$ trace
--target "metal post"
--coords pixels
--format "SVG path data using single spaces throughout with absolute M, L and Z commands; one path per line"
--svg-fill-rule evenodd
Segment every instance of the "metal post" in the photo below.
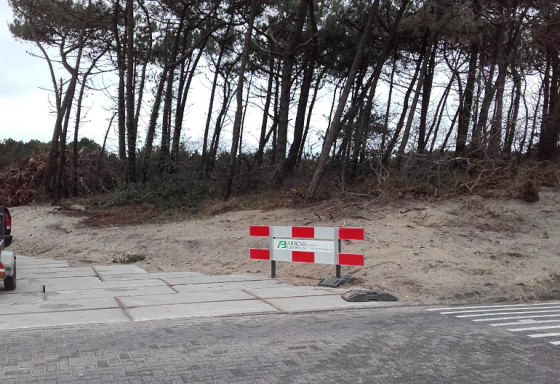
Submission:
M 341 266 L 342 265 L 338 264 L 336 266 L 336 278 L 341 278 Z M 342 240 L 338 239 L 338 253 L 342 252 L 341 251 L 341 241 Z
M 275 278 L 276 276 L 276 262 L 277 261 L 273 260 L 271 262 L 271 278 Z

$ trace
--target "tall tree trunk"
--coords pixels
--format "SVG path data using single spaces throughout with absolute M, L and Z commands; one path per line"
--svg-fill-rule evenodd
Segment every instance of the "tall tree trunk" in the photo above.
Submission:
M 384 121 L 383 127 L 382 138 L 379 151 L 379 157 L 378 161 L 381 162 L 383 158 L 383 154 L 385 153 L 385 145 L 386 139 L 388 132 L 388 124 L 390 112 L 390 109 L 392 101 L 392 95 L 394 87 L 394 76 L 396 71 L 397 61 L 397 53 L 395 52 L 393 59 L 393 63 L 391 73 L 389 87 L 389 92 L 386 111 Z
M 70 83 L 67 89 L 68 103 L 66 106 L 64 121 L 64 125 L 61 132 L 59 146 L 59 161 L 56 174 L 54 193 L 54 203 L 59 204 L 62 197 L 63 179 L 66 156 L 66 142 L 70 115 L 75 92 L 84 45 L 84 38 L 87 24 L 88 24 L 91 0 L 89 0 L 87 6 L 87 13 L 78 38 L 78 50 L 75 61 L 74 67 L 71 67 L 67 61 L 67 52 L 64 52 L 61 45 L 61 56 L 63 65 L 71 74 L 71 78 Z
M 78 196 L 78 137 L 81 119 L 81 114 L 82 102 L 87 82 L 88 77 L 91 73 L 95 66 L 97 62 L 106 52 L 109 48 L 105 48 L 101 53 L 93 59 L 91 64 L 88 70 L 83 74 L 82 79 L 79 95 L 77 102 L 77 109 L 76 113 L 74 134 L 73 149 L 73 190 L 74 196 Z
M 452 132 L 453 132 L 455 124 L 459 114 L 459 111 L 457 111 L 454 116 L 447 134 L 441 147 L 439 151 L 440 153 L 444 153 L 446 146 L 447 148 L 447 144 Z
M 463 98 L 459 112 L 459 118 L 455 151 L 457 156 L 461 156 L 465 150 L 469 127 L 471 119 L 471 115 L 476 77 L 479 49 L 479 45 L 476 41 L 470 44 L 470 54 L 467 80 Z
M 494 82 L 494 74 L 499 61 L 501 52 L 503 52 L 503 47 L 506 27 L 504 22 L 501 22 L 497 28 L 495 37 L 496 47 L 494 50 L 486 83 L 484 89 L 485 94 L 482 103 L 477 124 L 473 129 L 473 132 L 469 149 L 474 152 L 481 150 L 483 145 L 483 134 L 486 130 L 486 126 L 491 105 L 497 90 L 496 84 Z M 480 68 L 484 68 L 482 64 Z
M 161 75 L 154 99 L 147 132 L 146 139 L 144 158 L 142 168 L 142 182 L 146 182 L 147 178 L 147 172 L 150 165 L 152 161 L 153 141 L 155 136 L 155 131 L 159 114 L 164 89 L 166 82 L 168 70 L 164 69 Z
M 403 0 L 400 8 L 391 27 L 390 32 L 384 47 L 377 60 L 369 92 L 360 123 L 358 139 L 362 141 L 356 142 L 352 159 L 352 165 L 350 173 L 350 177 L 354 176 L 356 170 L 360 149 L 366 145 L 366 135 L 370 122 L 370 118 L 373 105 L 373 100 L 376 92 L 376 88 L 384 65 L 391 51 L 394 47 L 399 26 L 409 2 L 409 0 Z M 396 55 L 395 57 L 392 68 L 388 107 L 389 107 L 393 89 L 392 88 L 396 66 Z M 385 135 L 383 135 L 381 147 L 381 154 L 384 146 Z M 385 123 L 387 123 L 389 109 L 388 109 Z
M 134 0 L 127 0 L 126 13 L 127 11 L 127 63 L 126 86 L 126 107 L 127 111 L 126 115 L 128 147 L 127 180 L 131 183 L 136 183 L 136 151 L 137 129 L 135 123 L 135 115 L 134 111 L 135 107 L 134 61 L 135 57 L 134 52 L 134 33 L 135 29 L 134 18 Z
M 436 41 L 433 45 L 432 53 L 429 62 L 423 85 L 420 120 L 418 131 L 418 144 L 417 151 L 421 153 L 425 151 L 427 139 L 426 134 L 427 116 L 430 104 L 431 90 L 432 90 L 435 67 L 435 61 L 438 47 Z
M 232 93 L 232 89 L 230 84 L 228 80 L 229 72 L 224 76 L 223 98 L 223 102 L 222 107 L 218 115 L 215 126 L 210 146 L 209 160 L 208 169 L 204 169 L 204 174 L 208 175 L 209 173 L 213 171 L 215 161 L 218 151 L 221 132 L 224 125 L 224 120 L 226 116 L 230 106 L 233 97 Z
M 543 110 L 546 110 L 546 115 L 543 114 L 543 119 L 537 151 L 537 158 L 541 161 L 552 160 L 558 153 L 558 143 L 560 136 L 560 91 L 559 87 L 560 81 L 560 60 L 557 54 L 550 54 L 552 76 L 550 77 L 549 94 L 547 98 L 548 102 L 548 106 L 543 106 Z
M 217 61 L 216 62 L 214 70 L 214 76 L 212 84 L 205 128 L 203 138 L 203 142 L 201 158 L 201 171 L 207 168 L 208 159 L 207 158 L 208 137 L 209 135 L 210 125 L 212 118 L 214 101 L 216 89 L 218 82 L 218 78 L 225 49 L 225 39 L 229 32 L 229 26 L 220 44 L 220 48 Z M 207 176 L 203 174 L 203 177 Z
M 292 144 L 290 148 L 286 164 L 286 174 L 292 174 L 304 143 L 303 138 L 304 132 L 305 118 L 310 91 L 315 70 L 315 65 L 318 53 L 318 45 L 317 38 L 318 30 L 316 22 L 314 4 L 313 0 L 308 0 L 309 19 L 311 27 L 312 37 L 312 43 L 309 55 L 307 66 L 304 74 L 303 81 L 300 92 L 300 97 L 294 127 L 294 136 Z
M 313 198 L 319 185 L 320 180 L 326 165 L 331 147 L 339 133 L 341 128 L 340 123 L 348 97 L 358 70 L 361 66 L 366 43 L 369 38 L 372 28 L 373 21 L 376 17 L 379 6 L 379 0 L 375 0 L 370 8 L 365 26 L 357 48 L 353 63 L 351 67 L 343 90 L 341 94 L 334 118 L 327 131 L 320 156 L 317 162 L 316 168 L 306 193 L 305 199 L 308 201 Z
M 241 122 L 241 126 L 239 140 L 238 151 L 238 155 L 240 159 L 242 155 L 243 143 L 243 134 L 245 123 L 245 119 L 248 106 L 249 103 L 250 91 L 252 84 L 253 79 L 253 75 L 251 73 L 251 76 L 247 85 L 247 90 L 246 97 L 244 103 Z
M 266 133 L 268 121 L 269 113 L 270 106 L 272 97 L 272 92 L 274 81 L 274 77 L 278 75 L 274 72 L 275 62 L 274 55 L 270 54 L 269 57 L 269 73 L 265 102 L 263 109 L 263 115 L 260 134 L 259 142 L 259 146 L 255 156 L 255 163 L 259 168 L 262 166 L 264 149 L 266 145 L 268 139 Z
M 426 39 L 428 39 L 428 45 L 423 55 L 424 56 L 422 60 L 423 62 L 416 88 L 411 107 L 409 112 L 407 121 L 406 125 L 397 154 L 397 167 L 399 167 L 407 145 L 417 104 L 426 75 L 431 49 L 433 41 L 433 34 L 428 32 L 426 34 Z
M 230 197 L 237 158 L 237 152 L 241 127 L 243 107 L 243 94 L 245 70 L 247 65 L 254 21 L 257 13 L 257 9 L 259 6 L 259 0 L 252 0 L 251 5 L 251 11 L 246 32 L 242 56 L 239 72 L 236 94 L 236 99 L 237 103 L 232 136 L 232 143 L 228 168 L 228 173 L 225 187 L 223 195 L 223 199 L 227 201 Z
M 206 41 L 200 49 L 192 65 L 189 69 L 186 83 L 182 89 L 182 92 L 179 92 L 177 96 L 178 100 L 177 108 L 175 114 L 175 119 L 171 150 L 171 161 L 174 163 L 177 159 L 180 147 L 182 127 L 184 118 L 184 113 L 187 103 L 187 99 L 190 89 L 192 81 L 196 73 L 196 71 L 206 44 Z
M 291 94 L 292 76 L 293 69 L 295 62 L 295 55 L 299 45 L 305 20 L 309 2 L 311 0 L 300 0 L 296 15 L 296 21 L 288 44 L 283 53 L 283 62 L 281 80 L 280 105 L 278 115 L 278 127 L 277 144 L 276 163 L 277 167 L 273 176 L 273 188 L 278 189 L 283 185 L 284 180 L 284 176 L 286 153 L 288 133 L 289 107 Z
M 387 148 L 384 153 L 382 157 L 382 163 L 387 163 L 391 156 L 394 148 L 399 139 L 401 131 L 404 125 L 406 116 L 409 111 L 408 110 L 409 100 L 421 70 L 424 57 L 427 49 L 427 39 L 424 39 L 416 65 L 415 71 L 411 80 L 403 101 L 403 107 L 397 126 L 393 135 L 387 146 Z
M 512 71 L 514 82 L 514 91 L 513 110 L 511 115 L 508 121 L 504 151 L 506 153 L 511 153 L 512 148 L 515 135 L 522 93 L 521 88 L 521 77 L 517 69 Z
M 456 73 L 453 73 L 449 82 L 440 101 L 440 104 L 438 105 L 434 119 L 429 131 L 426 137 L 427 142 L 433 131 L 433 135 L 430 147 L 429 152 L 432 153 L 438 136 L 439 130 L 440 125 L 445 111 L 445 108 L 452 84 L 453 84 L 455 79 Z
M 298 152 L 297 164 L 301 161 L 304 150 L 305 143 L 307 142 L 307 138 L 311 122 L 312 114 L 317 97 L 321 82 L 326 72 L 324 69 L 317 77 L 312 98 L 307 115 L 306 124 L 299 153 Z
M 118 138 L 119 158 L 122 160 L 126 159 L 126 128 L 125 85 L 125 74 L 126 70 L 125 61 L 126 56 L 118 27 L 120 8 L 120 0 L 116 0 L 113 12 L 113 30 L 115 45 L 115 49 L 117 64 L 118 77 L 119 79 L 117 91 L 117 107 L 118 113 L 117 117 L 118 125 Z
M 149 32 L 148 37 L 149 41 L 147 53 L 146 51 L 142 65 L 140 83 L 137 91 L 138 95 L 136 108 L 135 121 L 134 123 L 136 128 L 138 127 L 139 121 L 140 112 L 142 108 L 142 103 L 144 90 L 145 86 L 147 66 L 152 58 L 153 40 L 153 33 L 152 24 L 150 18 L 150 14 L 148 10 L 145 6 L 143 1 L 138 1 L 139 5 L 143 11 L 146 18 L 146 23 L 148 27 Z

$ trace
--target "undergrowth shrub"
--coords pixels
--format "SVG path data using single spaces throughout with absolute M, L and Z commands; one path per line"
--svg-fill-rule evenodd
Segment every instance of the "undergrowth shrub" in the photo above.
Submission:
M 144 183 L 128 184 L 116 191 L 113 196 L 112 204 L 117 205 L 125 205 L 145 203 L 151 204 L 163 209 L 183 207 L 184 208 L 193 208 L 198 206 L 200 202 L 210 196 L 208 185 L 201 180 L 196 175 L 185 173 L 175 173 L 166 175 L 158 179 L 153 179 Z

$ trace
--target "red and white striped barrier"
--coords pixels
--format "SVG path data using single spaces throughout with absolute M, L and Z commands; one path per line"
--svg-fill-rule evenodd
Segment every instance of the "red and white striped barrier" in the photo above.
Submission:
M 364 266 L 364 255 L 358 254 L 340 253 L 340 240 L 364 240 L 364 228 L 302 227 L 275 226 L 250 226 L 250 236 L 269 237 L 269 249 L 250 249 L 250 259 L 281 261 L 302 262 L 337 265 L 337 275 L 339 275 L 339 265 Z M 275 268 L 273 262 L 273 278 Z

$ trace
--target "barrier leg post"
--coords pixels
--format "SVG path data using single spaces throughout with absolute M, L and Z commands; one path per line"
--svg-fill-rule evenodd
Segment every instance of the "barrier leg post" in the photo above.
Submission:
M 341 266 L 340 264 L 336 264 L 336 278 L 340 278 L 341 276 Z M 341 241 L 339 238 L 337 242 L 338 248 L 338 253 L 342 252 L 341 251 Z
M 276 262 L 277 261 L 273 260 L 271 262 L 271 278 L 275 278 L 276 276 Z

